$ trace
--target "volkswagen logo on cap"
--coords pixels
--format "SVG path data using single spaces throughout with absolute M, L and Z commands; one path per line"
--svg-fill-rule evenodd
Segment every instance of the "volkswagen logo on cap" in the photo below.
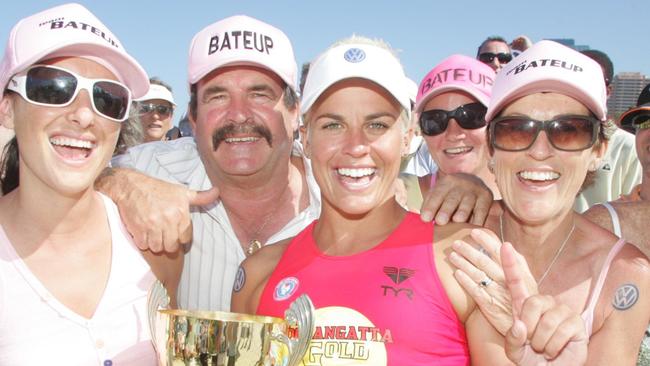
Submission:
M 345 52 L 344 55 L 344 59 L 349 62 L 353 63 L 357 63 L 362 61 L 364 60 L 366 56 L 365 52 L 361 49 L 357 48 L 351 48 Z

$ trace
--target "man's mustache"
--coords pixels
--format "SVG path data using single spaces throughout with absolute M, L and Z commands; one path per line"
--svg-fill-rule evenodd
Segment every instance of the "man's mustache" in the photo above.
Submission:
M 223 126 L 214 131 L 212 139 L 213 145 L 213 150 L 217 150 L 220 144 L 228 138 L 237 135 L 258 135 L 264 138 L 271 147 L 272 145 L 272 135 L 270 131 L 266 126 L 252 122 L 240 124 L 230 123 Z

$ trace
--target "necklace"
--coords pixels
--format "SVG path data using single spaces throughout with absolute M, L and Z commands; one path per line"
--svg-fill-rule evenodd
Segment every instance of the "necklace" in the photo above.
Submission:
M 540 278 L 537 282 L 538 288 L 549 273 L 552 267 L 564 249 L 575 228 L 575 223 L 574 221 L 571 229 L 561 245 L 553 258 Z M 503 229 L 503 214 L 499 215 L 500 234 L 500 238 L 502 242 L 504 242 Z
M 268 223 L 273 215 L 274 212 L 270 213 L 272 214 L 267 215 L 267 216 L 261 226 L 253 233 L 252 238 L 249 242 L 247 247 L 246 252 L 249 256 L 256 252 L 258 250 L 263 246 L 262 242 L 258 239 L 257 238 L 264 228 Z

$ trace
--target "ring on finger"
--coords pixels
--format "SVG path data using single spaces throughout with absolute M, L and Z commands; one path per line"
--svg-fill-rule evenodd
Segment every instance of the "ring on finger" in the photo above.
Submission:
M 479 286 L 485 288 L 490 285 L 493 281 L 491 278 L 486 276 L 486 278 L 478 282 Z

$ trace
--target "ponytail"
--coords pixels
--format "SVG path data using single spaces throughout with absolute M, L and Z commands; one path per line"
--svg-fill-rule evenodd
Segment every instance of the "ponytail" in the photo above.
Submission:
M 0 163 L 0 185 L 3 195 L 5 195 L 17 188 L 19 184 L 19 160 L 18 143 L 15 135 L 5 147 L 4 147 L 2 155 L 2 160 Z

